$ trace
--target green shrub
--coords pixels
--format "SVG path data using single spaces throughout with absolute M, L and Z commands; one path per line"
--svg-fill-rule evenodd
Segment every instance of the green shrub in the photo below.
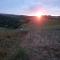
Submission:
M 27 54 L 25 49 L 21 48 L 18 50 L 17 51 L 16 55 L 15 55 L 13 60 L 29 60 L 28 54 Z

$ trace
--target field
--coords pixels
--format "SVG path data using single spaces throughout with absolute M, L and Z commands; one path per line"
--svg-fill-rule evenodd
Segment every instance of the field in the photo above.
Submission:
M 28 31 L 26 32 L 20 30 L 20 28 L 15 29 L 11 29 L 3 28 L 1 26 L 0 31 L 0 60 L 60 60 L 60 26 L 59 28 L 60 24 L 60 20 L 59 19 L 59 23 L 55 21 L 53 23 L 52 20 L 50 24 L 50 22 L 43 26 L 43 28 L 39 27 L 41 26 L 37 27 L 32 21 L 32 19 L 27 25 L 27 22 L 24 26 L 23 24 L 24 28 L 24 30 L 28 29 Z

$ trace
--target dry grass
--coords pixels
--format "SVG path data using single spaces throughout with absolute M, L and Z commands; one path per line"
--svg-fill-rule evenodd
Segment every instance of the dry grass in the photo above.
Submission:
M 31 23 L 28 24 L 30 25 L 26 27 L 30 29 L 29 33 L 30 32 L 31 33 L 25 34 L 24 33 L 22 34 L 19 29 L 15 30 L 1 29 L 0 30 L 0 50 L 1 48 L 0 56 L 3 58 L 4 57 L 5 58 L 7 54 L 7 59 L 7 60 L 8 60 L 12 57 L 11 56 L 15 55 L 15 52 L 16 54 L 18 49 L 18 48 L 22 47 L 28 49 L 28 51 L 27 52 L 30 58 L 30 60 L 52 60 L 56 59 L 54 60 L 60 59 L 59 56 L 60 58 L 60 51 L 58 50 L 60 50 L 59 46 L 60 46 L 59 42 L 60 44 L 59 40 L 60 42 L 60 36 L 59 38 L 60 34 L 60 31 L 48 30 L 41 30 L 37 27 L 33 25 L 35 24 Z M 20 56 L 21 55 L 17 54 L 16 57 Z M 6 59 L 2 59 L 2 60 L 6 60 Z M 19 53 L 20 52 L 21 54 L 21 51 L 18 52 Z
M 5 60 L 7 58 L 9 60 L 9 58 L 12 58 L 10 56 L 14 54 L 16 53 L 14 52 L 18 52 L 16 50 L 18 49 L 22 39 L 23 39 L 25 35 L 23 34 L 25 33 L 20 32 L 18 28 L 18 30 L 13 30 L 3 29 L 5 28 L 2 29 L 1 27 L 0 32 L 0 57 L 1 59 L 0 60 Z
M 7 50 L 4 48 L 0 48 L 0 60 L 4 60 L 4 59 L 7 55 Z

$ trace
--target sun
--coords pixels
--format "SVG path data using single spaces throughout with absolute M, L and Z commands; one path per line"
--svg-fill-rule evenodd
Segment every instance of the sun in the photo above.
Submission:
M 36 15 L 39 19 L 42 15 L 40 14 L 36 14 Z
M 40 12 L 39 12 L 34 15 L 39 18 L 43 15 L 41 12 Z

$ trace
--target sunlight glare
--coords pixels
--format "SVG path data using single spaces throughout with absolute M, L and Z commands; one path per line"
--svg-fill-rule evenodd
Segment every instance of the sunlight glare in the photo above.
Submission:
M 41 12 L 39 12 L 34 15 L 37 16 L 39 18 L 44 14 Z

